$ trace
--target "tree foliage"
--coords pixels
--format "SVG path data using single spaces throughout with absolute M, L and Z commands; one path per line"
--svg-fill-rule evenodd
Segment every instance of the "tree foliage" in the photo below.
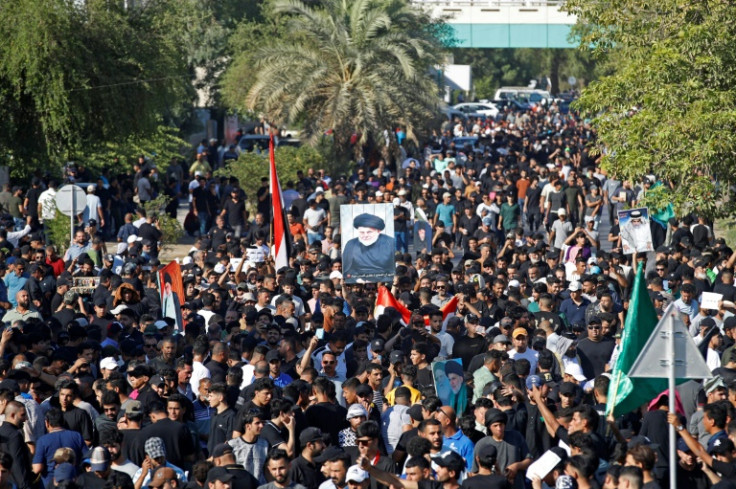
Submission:
M 604 166 L 623 179 L 636 179 L 652 172 L 673 184 L 673 190 L 669 195 L 678 213 L 696 208 L 712 217 L 734 214 L 731 186 L 736 179 L 736 137 L 733 130 L 736 125 L 736 52 L 733 48 L 736 38 L 736 4 L 727 1 L 695 2 L 676 0 L 597 2 L 569 0 L 566 8 L 578 17 L 577 31 L 582 45 L 610 67 L 613 73 L 591 84 L 583 93 L 578 105 L 593 121 L 598 131 Z
M 247 200 L 251 205 L 251 209 L 255 208 L 257 201 L 256 193 L 261 184 L 261 179 L 269 176 L 269 162 L 267 153 L 248 152 L 241 154 L 238 160 L 233 160 L 225 167 L 216 172 L 216 176 L 237 177 L 241 186 L 247 195 Z M 275 159 L 277 171 L 282 188 L 286 188 L 286 183 L 290 181 L 296 182 L 297 171 L 309 168 L 324 168 L 329 171 L 334 170 L 329 167 L 329 161 L 319 149 L 309 146 L 294 147 L 284 146 L 275 149 Z M 343 173 L 349 169 L 343 167 Z M 329 173 L 333 176 L 338 173 Z
M 243 26 L 243 32 L 266 31 L 279 37 L 266 42 L 253 53 L 238 53 L 225 83 L 230 99 L 238 108 L 261 113 L 277 125 L 301 125 L 305 136 L 314 142 L 330 131 L 338 148 L 347 148 L 355 134 L 362 143 L 382 139 L 383 131 L 399 125 L 404 126 L 410 139 L 425 130 L 424 124 L 431 119 L 438 103 L 438 89 L 428 74 L 428 67 L 440 63 L 443 50 L 441 43 L 442 25 L 404 0 L 323 0 L 310 5 L 294 0 L 274 0 L 267 10 L 269 19 L 265 26 Z
M 533 49 L 529 48 L 499 49 L 453 48 L 452 52 L 455 63 L 471 65 L 473 70 L 473 81 L 476 98 L 492 99 L 497 89 L 502 86 L 527 86 L 530 80 L 550 77 L 553 87 L 551 92 L 555 93 L 570 88 L 566 81 L 569 76 L 575 76 L 582 85 L 599 76 L 590 54 L 586 52 L 570 49 Z
M 159 131 L 161 126 L 181 122 L 189 115 L 195 96 L 193 81 L 199 70 L 203 72 L 201 83 L 213 83 L 206 74 L 223 70 L 220 45 L 225 44 L 225 32 L 214 17 L 214 10 L 206 8 L 206 0 L 161 0 L 146 2 L 137 7 L 125 9 L 122 2 L 106 0 L 16 0 L 4 3 L 0 9 L 0 106 L 0 153 L 4 159 L 12 159 L 11 170 L 15 176 L 25 176 L 36 168 L 57 165 L 69 159 L 83 159 L 102 145 L 126 144 L 132 139 L 142 140 Z

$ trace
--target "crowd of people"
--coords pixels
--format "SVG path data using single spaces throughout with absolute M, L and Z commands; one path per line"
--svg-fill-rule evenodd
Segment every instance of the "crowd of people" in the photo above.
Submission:
M 8 216 L 0 233 L 4 278 L 0 283 L 3 328 L 0 344 L 0 489 L 74 488 L 307 489 L 549 489 L 665 489 L 670 486 L 668 425 L 677 426 L 677 487 L 701 489 L 731 487 L 736 481 L 736 382 L 734 254 L 703 216 L 687 215 L 650 223 L 654 253 L 623 254 L 616 211 L 637 206 L 653 185 L 668 185 L 652 176 L 638 182 L 622 181 L 603 171 L 592 151 L 596 135 L 587 123 L 552 106 L 520 114 L 507 110 L 494 120 L 448 121 L 418 154 L 409 154 L 395 166 L 365 162 L 345 176 L 307 168 L 284 186 L 283 199 L 293 242 L 288 266 L 275 269 L 269 246 L 272 218 L 268 181 L 250 201 L 236 181 L 213 179 L 211 170 L 238 155 L 213 142 L 199 146 L 194 162 L 166 172 L 165 186 L 188 203 L 196 219 L 196 241 L 182 263 L 182 326 L 164 313 L 158 279 L 161 232 L 155 217 L 135 208 L 156 195 L 156 170 L 143 158 L 128 176 L 94 179 L 72 175 L 76 182 L 86 182 L 87 204 L 72 244 L 62 255 L 46 238 L 45 220 L 53 218 L 54 181 L 38 177 L 27 190 L 10 186 L 0 193 L 0 204 Z M 675 413 L 668 412 L 668 391 L 617 418 L 605 411 L 638 266 L 658 316 L 673 302 L 715 377 L 679 385 Z M 342 277 L 340 206 L 356 203 L 385 203 L 394 206 L 396 274 L 391 283 L 349 283 Z M 135 182 L 123 191 L 130 212 L 110 208 L 110 182 Z M 380 286 L 388 289 L 402 307 L 375 308 Z M 716 311 L 699 306 L 704 293 L 720 294 Z M 249 266 L 233 266 L 231 259 L 247 256 Z M 413 240 L 416 223 L 426 223 L 419 240 Z M 105 237 L 118 240 L 114 250 L 106 250 Z

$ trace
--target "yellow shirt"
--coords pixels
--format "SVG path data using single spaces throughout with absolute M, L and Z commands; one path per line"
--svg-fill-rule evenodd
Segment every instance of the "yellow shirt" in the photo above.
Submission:
M 411 393 L 411 405 L 421 402 L 421 394 L 418 390 L 413 387 L 407 385 L 403 385 L 403 387 L 407 387 Z M 386 397 L 387 401 L 391 407 L 393 406 L 395 401 L 394 399 L 396 388 L 389 392 L 389 393 Z

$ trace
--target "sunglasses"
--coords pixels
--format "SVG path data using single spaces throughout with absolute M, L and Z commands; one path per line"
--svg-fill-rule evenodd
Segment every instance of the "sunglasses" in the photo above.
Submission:
M 325 365 L 333 365 L 337 363 L 336 361 L 323 361 L 322 364 Z
M 587 329 L 590 330 L 600 330 L 603 328 L 600 326 L 588 326 Z

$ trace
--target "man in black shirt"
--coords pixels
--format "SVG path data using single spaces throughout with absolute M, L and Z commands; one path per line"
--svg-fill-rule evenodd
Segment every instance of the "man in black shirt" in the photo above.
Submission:
M 479 318 L 474 314 L 466 314 L 465 320 L 467 335 L 462 336 L 455 341 L 453 348 L 453 357 L 461 359 L 464 370 L 467 372 L 472 358 L 477 355 L 486 350 L 485 328 L 479 326 Z
M 211 355 L 211 360 L 204 365 L 210 372 L 213 383 L 217 383 L 226 382 L 226 375 L 228 367 L 226 361 L 228 357 L 228 348 L 226 344 L 222 342 L 217 342 L 212 346 Z
M 236 418 L 236 412 L 228 405 L 227 396 L 227 386 L 223 383 L 213 383 L 210 388 L 209 393 L 209 406 L 217 411 L 210 421 L 210 429 L 207 447 L 209 453 L 213 453 L 216 446 L 223 443 L 232 438 L 232 433 Z
M 5 420 L 0 427 L 0 445 L 5 453 L 9 454 L 13 462 L 11 470 L 11 479 L 19 489 L 28 489 L 34 487 L 32 483 L 34 476 L 31 470 L 31 456 L 30 451 L 24 440 L 22 429 L 27 417 L 26 410 L 22 403 L 15 401 L 8 401 L 4 412 Z
M 347 410 L 335 402 L 335 385 L 332 381 L 325 377 L 318 377 L 313 384 L 313 392 L 317 402 L 308 408 L 305 412 L 309 426 L 318 427 L 322 432 L 329 434 L 333 445 L 339 445 L 338 435 L 340 431 L 348 426 L 346 418 Z
M 599 316 L 595 316 L 589 320 L 587 327 L 587 337 L 579 341 L 577 345 L 577 350 L 580 360 L 580 364 L 586 379 L 593 379 L 605 372 L 605 367 L 610 358 L 615 346 L 615 341 L 609 337 L 602 336 L 602 322 Z
M 270 449 L 281 449 L 285 450 L 290 458 L 295 455 L 295 419 L 292 415 L 292 411 L 293 403 L 286 399 L 277 399 L 271 403 L 271 419 L 265 423 L 260 436 L 265 439 L 269 443 Z
M 308 489 L 316 489 L 325 479 L 315 458 L 321 455 L 325 449 L 325 445 L 322 432 L 318 428 L 310 427 L 301 432 L 299 439 L 300 446 L 302 447 L 300 455 L 292 461 L 289 473 L 289 477 L 292 482 L 303 485 Z
M 168 461 L 177 466 L 185 469 L 190 467 L 195 458 L 195 452 L 192 435 L 189 429 L 185 424 L 174 421 L 168 418 L 165 405 L 162 401 L 152 402 L 149 408 L 151 424 L 143 429 L 143 433 L 144 439 L 159 438 L 163 441 L 166 451 Z
M 235 237 L 240 239 L 242 231 L 248 218 L 248 213 L 246 210 L 244 202 L 240 197 L 240 191 L 238 187 L 232 187 L 230 195 L 230 199 L 224 202 L 222 211 L 220 215 L 227 218 L 227 224 L 233 231 Z
M 79 432 L 88 446 L 92 446 L 93 442 L 93 425 L 92 420 L 87 412 L 74 406 L 74 401 L 79 395 L 78 385 L 72 380 L 68 380 L 61 383 L 59 390 L 59 404 L 63 414 L 65 427 L 70 430 Z
M 461 489 L 511 489 L 508 480 L 505 476 L 496 474 L 497 448 L 493 445 L 485 445 L 478 450 L 474 455 L 478 471 L 477 476 L 466 478 L 461 485 Z

